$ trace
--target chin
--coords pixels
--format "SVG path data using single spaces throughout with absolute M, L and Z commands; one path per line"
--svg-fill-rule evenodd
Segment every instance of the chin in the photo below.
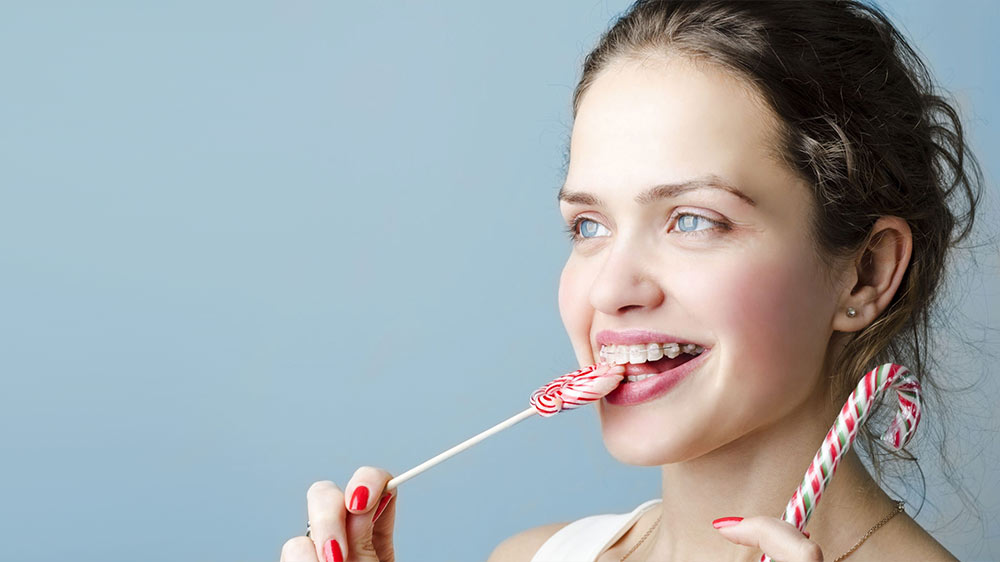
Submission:
M 665 460 L 648 450 L 644 450 L 632 448 L 623 448 L 610 446 L 606 442 L 606 446 L 611 456 L 621 463 L 634 466 L 661 466 L 665 464 L 670 464 L 670 460 Z
M 657 436 L 619 432 L 602 425 L 602 435 L 605 446 L 609 453 L 617 460 L 622 463 L 636 466 L 658 466 L 686 461 L 699 455 L 698 451 L 681 443 L 676 443 L 662 440 L 663 435 Z
M 661 466 L 689 461 L 710 453 L 713 449 L 691 445 L 687 446 L 681 444 L 647 443 L 637 439 L 624 440 L 618 439 L 612 440 L 604 438 L 605 446 L 614 459 L 625 464 L 636 466 Z
M 683 454 L 676 451 L 663 450 L 656 447 L 647 447 L 636 441 L 628 443 L 610 443 L 606 440 L 605 445 L 611 455 L 621 463 L 636 466 L 659 466 L 681 462 L 692 459 L 697 455 Z
M 691 423 L 678 428 L 675 424 L 668 424 L 654 415 L 650 416 L 637 415 L 619 416 L 608 413 L 601 402 L 599 409 L 603 442 L 609 453 L 621 463 L 637 466 L 660 466 L 688 461 L 702 456 L 722 445 L 710 431 L 698 431 Z M 674 426 L 674 431 L 666 429 Z

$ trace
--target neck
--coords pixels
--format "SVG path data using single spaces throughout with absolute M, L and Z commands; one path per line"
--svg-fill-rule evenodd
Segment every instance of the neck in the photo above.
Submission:
M 804 404 L 799 410 L 771 427 L 761 428 L 711 453 L 692 460 L 662 466 L 662 519 L 658 530 L 650 538 L 647 554 L 638 559 L 673 560 L 757 560 L 759 551 L 731 543 L 720 535 L 710 524 L 715 519 L 728 516 L 748 517 L 762 515 L 780 518 L 787 503 L 839 411 L 839 406 L 831 406 L 829 400 L 818 398 Z M 865 517 L 859 517 L 859 513 L 881 513 L 892 503 L 872 479 L 852 449 L 844 456 L 807 525 L 812 540 L 818 542 L 828 556 L 835 556 L 848 549 L 871 526 Z M 817 408 L 825 413 L 817 416 Z

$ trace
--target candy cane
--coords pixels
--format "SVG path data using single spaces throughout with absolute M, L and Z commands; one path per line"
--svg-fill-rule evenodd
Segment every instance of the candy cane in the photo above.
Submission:
M 798 530 L 802 531 L 827 485 L 834 473 L 840 460 L 850 448 L 860 428 L 865 422 L 875 402 L 890 388 L 896 391 L 899 408 L 886 431 L 880 438 L 894 450 L 898 450 L 907 444 L 912 437 L 921 417 L 921 388 L 919 382 L 908 369 L 900 365 L 887 363 L 867 373 L 852 392 L 807 470 L 801 484 L 794 492 L 785 509 L 782 519 L 796 526 Z M 769 562 L 770 558 L 765 554 L 760 558 L 760 562 Z

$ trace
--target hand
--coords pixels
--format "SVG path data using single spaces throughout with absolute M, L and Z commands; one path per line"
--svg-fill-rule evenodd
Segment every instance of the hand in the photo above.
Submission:
M 319 481 L 311 485 L 307 493 L 307 508 L 310 527 L 310 537 L 301 536 L 290 539 L 282 547 L 280 562 L 394 562 L 393 534 L 396 491 L 382 493 L 391 476 L 386 470 L 370 467 L 362 467 L 357 470 L 346 487 L 347 495 L 331 481 Z
M 713 524 L 724 537 L 734 543 L 757 548 L 761 550 L 776 562 L 823 562 L 823 554 L 818 544 L 810 540 L 807 533 L 800 532 L 794 525 L 774 517 L 757 516 L 743 519 L 734 523 L 737 518 L 717 519 Z

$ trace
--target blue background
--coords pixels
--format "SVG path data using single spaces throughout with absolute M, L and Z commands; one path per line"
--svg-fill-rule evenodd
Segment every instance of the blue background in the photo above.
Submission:
M 276 561 L 282 542 L 303 531 L 306 487 L 325 477 L 344 484 L 359 464 L 381 465 L 397 473 L 524 408 L 529 391 L 576 364 L 557 311 L 556 282 L 568 248 L 555 204 L 570 127 L 570 99 L 582 58 L 626 2 L 320 2 L 316 0 L 183 2 L 5 2 L 0 9 L 0 532 L 0 560 Z M 595 413 L 589 410 L 520 424 L 402 486 L 397 547 L 405 560 L 478 560 L 505 537 L 526 527 L 600 512 L 623 511 L 659 493 L 659 471 L 618 465 L 603 448 Z M 969 518 L 937 478 L 933 442 L 927 445 L 929 501 L 917 519 L 964 560 L 1000 558 L 996 466 L 1000 461 L 996 377 L 975 381 L 998 350 L 996 328 L 1000 258 L 990 247 L 978 253 L 979 267 L 954 286 L 981 348 L 956 375 L 979 385 L 959 403 L 950 441 L 966 484 L 982 504 L 984 519 Z M 990 182 L 983 224 L 996 224 L 998 49 L 990 34 L 1000 12 L 991 0 L 949 2 L 896 0 L 882 3 L 923 52 L 943 85 L 954 92 Z

